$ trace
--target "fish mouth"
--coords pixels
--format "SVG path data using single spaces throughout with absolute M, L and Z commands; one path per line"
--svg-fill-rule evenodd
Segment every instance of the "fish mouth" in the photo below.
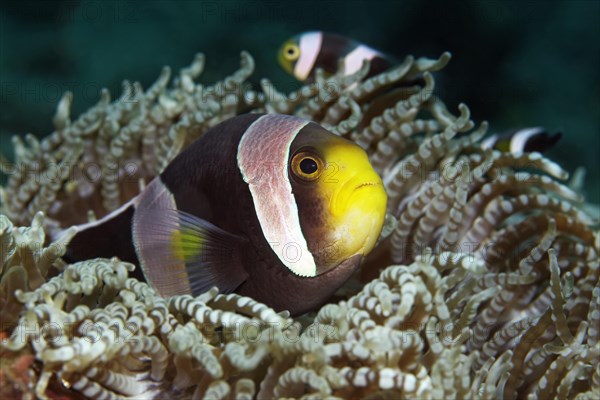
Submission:
M 377 186 L 381 186 L 381 182 L 365 182 L 360 184 L 354 188 L 354 191 L 356 191 L 362 188 L 366 187 Z
M 368 182 L 363 182 L 354 187 L 349 193 L 347 201 L 353 201 L 350 199 L 354 199 L 356 195 L 357 196 L 362 196 L 364 191 L 367 190 L 373 191 L 383 187 L 383 184 L 381 182 L 373 181 L 366 181 Z
M 378 187 L 384 188 L 383 187 L 382 183 L 375 180 L 371 180 L 356 182 L 356 180 L 350 180 L 344 184 L 338 192 L 331 198 L 331 209 L 337 209 L 337 212 L 333 213 L 339 215 L 342 213 L 346 212 L 351 205 L 356 196 L 361 197 L 365 190 L 372 190 Z

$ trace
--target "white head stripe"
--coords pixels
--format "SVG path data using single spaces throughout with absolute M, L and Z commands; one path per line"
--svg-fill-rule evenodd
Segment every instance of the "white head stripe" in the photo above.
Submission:
M 382 54 L 364 45 L 361 45 L 357 47 L 344 58 L 344 75 L 351 75 L 361 69 L 364 59 L 372 60 L 375 56 L 383 57 Z
M 302 35 L 301 34 L 299 46 L 300 50 L 300 55 L 294 69 L 294 74 L 296 78 L 303 81 L 307 78 L 313 68 L 318 55 L 321 49 L 322 39 L 322 32 L 309 32 Z
M 316 276 L 316 265 L 312 254 L 309 250 L 301 229 L 297 206 L 288 177 L 288 161 L 290 146 L 299 131 L 310 122 L 291 116 L 270 114 L 261 117 L 251 124 L 241 138 L 238 148 L 237 162 L 243 178 L 249 186 L 256 212 L 263 234 L 283 264 L 298 276 Z
M 514 135 L 510 142 L 510 153 L 519 153 L 524 152 L 524 149 L 527 142 L 532 136 L 541 132 L 542 132 L 542 129 L 538 127 L 532 128 L 526 128 L 521 130 Z

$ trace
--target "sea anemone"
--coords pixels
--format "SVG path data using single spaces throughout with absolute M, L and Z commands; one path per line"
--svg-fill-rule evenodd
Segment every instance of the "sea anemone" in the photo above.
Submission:
M 203 71 L 204 58 L 201 54 L 170 83 L 170 69 L 165 68 L 154 85 L 144 91 L 140 84 L 125 82 L 122 96 L 111 103 L 108 91 L 104 91 L 98 104 L 72 122 L 70 115 L 71 93 L 61 99 L 54 121 L 56 131 L 40 141 L 32 135 L 14 139 L 16 162 L 2 164 L 9 181 L 1 191 L 0 237 L 2 245 L 0 300 L 3 339 L 2 394 L 55 398 L 81 395 L 93 398 L 158 398 L 169 396 L 202 398 L 525 398 L 597 398 L 600 394 L 600 236 L 597 223 L 581 207 L 584 197 L 566 183 L 567 171 L 538 153 L 515 153 L 481 149 L 479 143 L 488 126 L 484 121 L 476 129 L 466 105 L 460 104 L 455 116 L 435 94 L 434 72 L 444 67 L 451 57 L 445 52 L 438 60 L 407 58 L 393 69 L 365 80 L 368 64 L 351 76 L 317 74 L 315 82 L 285 95 L 264 78 L 259 90 L 246 83 L 255 65 L 250 55 L 242 52 L 240 69 L 215 85 L 203 86 L 194 81 Z M 246 111 L 292 114 L 314 121 L 362 146 L 381 175 L 389 197 L 388 218 L 376 251 L 329 304 L 295 320 L 247 297 L 212 290 L 197 297 L 185 296 L 161 298 L 146 284 L 128 276 L 136 266 L 113 259 L 95 259 L 68 265 L 60 261 L 73 230 L 53 241 L 46 238 L 71 226 L 106 215 L 134 196 L 186 146 L 221 121 Z

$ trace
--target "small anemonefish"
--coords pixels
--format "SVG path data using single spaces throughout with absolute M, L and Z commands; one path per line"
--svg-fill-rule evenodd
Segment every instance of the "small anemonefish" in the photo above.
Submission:
M 234 292 L 251 297 L 278 310 L 289 310 L 294 316 L 322 305 L 356 270 L 362 258 L 372 250 L 383 227 L 387 198 L 381 179 L 373 169 L 364 150 L 357 145 L 331 133 L 315 123 L 291 116 L 271 114 L 247 114 L 232 118 L 212 128 L 177 156 L 142 192 L 120 208 L 100 220 L 77 226 L 77 233 L 69 244 L 65 258 L 70 262 L 97 257 L 117 257 L 140 265 L 143 277 L 162 296 L 182 294 L 198 295 L 217 285 L 222 293 Z
M 367 77 L 373 76 L 390 68 L 394 63 L 389 57 L 378 51 L 358 42 L 340 35 L 318 31 L 312 31 L 296 35 L 284 43 L 278 51 L 278 61 L 285 70 L 301 81 L 312 81 L 317 68 L 322 68 L 326 73 L 333 74 L 338 72 L 338 63 L 341 58 L 344 62 L 343 75 L 349 75 L 358 71 L 362 66 L 364 60 L 370 60 L 370 67 Z
M 561 132 L 550 134 L 540 127 L 531 127 L 529 128 L 517 129 L 508 131 L 500 134 L 494 134 L 482 141 L 481 146 L 483 149 L 492 148 L 499 150 L 513 153 L 532 152 L 544 152 L 556 144 L 562 136 Z

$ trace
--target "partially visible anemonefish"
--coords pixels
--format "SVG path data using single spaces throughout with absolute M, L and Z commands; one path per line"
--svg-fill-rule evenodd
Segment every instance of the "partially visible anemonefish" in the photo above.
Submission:
M 278 51 L 278 61 L 285 70 L 301 81 L 312 81 L 317 68 L 322 68 L 326 73 L 331 74 L 338 72 L 338 63 L 340 59 L 344 60 L 342 75 L 349 75 L 358 71 L 362 67 L 364 60 L 370 60 L 370 67 L 367 77 L 373 76 L 390 68 L 394 63 L 390 57 L 361 43 L 338 34 L 316 31 L 312 31 L 299 34 L 286 41 Z
M 285 71 L 301 81 L 313 81 L 316 70 L 320 68 L 328 74 L 340 73 L 345 76 L 355 73 L 362 67 L 364 60 L 369 60 L 370 68 L 366 78 L 376 75 L 392 67 L 395 63 L 392 57 L 387 56 L 381 52 L 342 35 L 320 31 L 309 31 L 294 36 L 285 42 L 280 48 L 278 54 L 278 61 Z M 514 153 L 531 152 L 544 152 L 556 144 L 563 137 L 561 133 L 550 134 L 540 127 L 511 130 L 500 134 L 491 135 L 482 142 L 481 147 L 485 149 L 490 148 Z M 398 93 L 391 91 L 374 102 L 370 107 L 378 111 L 396 102 Z M 421 81 L 417 79 L 398 86 L 413 85 L 422 85 Z M 343 62 L 344 71 L 338 71 L 340 58 Z M 400 97 L 405 95 L 401 92 Z
M 543 153 L 555 145 L 562 137 L 562 133 L 558 132 L 550 135 L 547 131 L 540 127 L 528 127 L 530 128 L 517 129 L 497 134 L 492 135 L 482 141 L 481 146 L 483 149 L 491 148 L 516 154 L 526 152 L 538 152 Z
M 294 316 L 322 305 L 354 272 L 363 258 L 373 249 L 383 226 L 387 198 L 381 179 L 373 169 L 364 150 L 354 143 L 337 136 L 315 123 L 291 116 L 272 114 L 247 114 L 232 118 L 212 128 L 183 151 L 137 196 L 117 210 L 97 221 L 77 226 L 77 233 L 69 244 L 65 258 L 70 262 L 98 257 L 116 257 L 139 265 L 144 279 L 162 296 L 185 294 L 199 295 L 216 285 L 223 294 L 233 292 L 251 297 L 278 310 L 289 310 Z

